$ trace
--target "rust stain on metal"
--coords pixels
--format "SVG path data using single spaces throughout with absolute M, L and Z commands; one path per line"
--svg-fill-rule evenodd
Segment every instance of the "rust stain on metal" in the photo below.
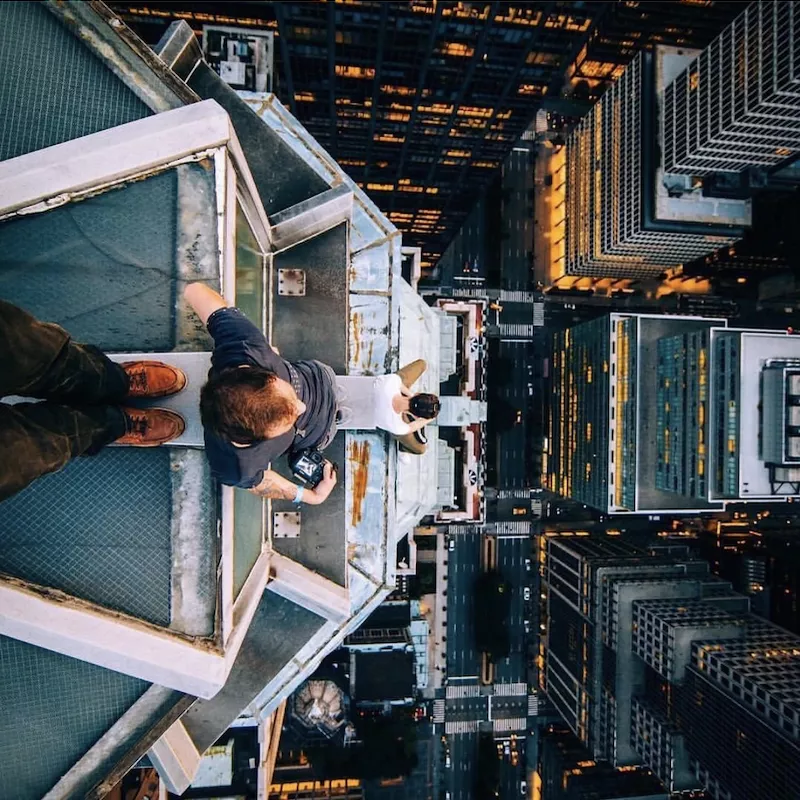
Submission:
M 373 338 L 369 344 L 369 348 L 368 352 L 367 363 L 368 365 L 372 365 L 373 358 L 374 344 L 375 342 Z
M 352 317 L 354 349 L 353 359 L 355 363 L 359 363 L 361 347 L 361 343 L 360 339 L 361 335 L 362 319 L 362 315 L 359 313 L 353 313 Z
M 368 485 L 369 462 L 371 447 L 368 441 L 354 442 L 350 444 L 348 455 L 352 468 L 352 502 L 351 525 L 356 526 L 363 520 L 363 506 Z

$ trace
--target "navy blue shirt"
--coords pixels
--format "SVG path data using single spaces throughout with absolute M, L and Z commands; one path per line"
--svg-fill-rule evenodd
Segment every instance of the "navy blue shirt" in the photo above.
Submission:
M 214 476 L 223 483 L 244 488 L 252 488 L 260 483 L 271 462 L 290 450 L 321 446 L 335 422 L 336 410 L 336 394 L 332 371 L 319 362 L 313 361 L 288 362 L 275 353 L 260 330 L 235 306 L 216 310 L 207 320 L 207 329 L 214 340 L 210 376 L 219 371 L 244 365 L 255 365 L 274 371 L 278 377 L 292 384 L 299 398 L 306 406 L 306 410 L 297 421 L 294 428 L 281 436 L 260 441 L 245 447 L 237 447 L 228 440 L 206 429 L 204 433 L 206 453 Z

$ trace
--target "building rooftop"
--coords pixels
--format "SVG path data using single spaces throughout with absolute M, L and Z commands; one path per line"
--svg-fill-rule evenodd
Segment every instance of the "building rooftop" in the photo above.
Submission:
M 159 353 L 184 365 L 195 393 L 207 368 L 211 340 L 181 299 L 184 282 L 202 280 L 234 300 L 289 359 L 318 358 L 341 375 L 375 375 L 422 356 L 429 362 L 422 390 L 438 390 L 439 313 L 425 305 L 400 276 L 400 233 L 271 94 L 240 99 L 199 58 L 191 31 L 175 25 L 153 53 L 101 3 L 69 4 L 47 2 L 0 5 L 0 64 L 9 79 L 0 85 L 0 103 L 14 111 L 0 138 L 0 291 L 5 299 L 111 353 Z M 378 430 L 340 431 L 326 454 L 340 465 L 340 484 L 323 507 L 303 507 L 298 535 L 278 536 L 274 525 L 291 508 L 213 482 L 192 420 L 175 446 L 150 450 L 110 448 L 47 476 L 0 506 L 0 640 L 0 796 L 27 798 L 102 796 L 147 750 L 169 789 L 180 792 L 189 782 L 200 755 L 243 711 L 264 720 L 383 599 L 394 584 L 395 542 L 436 506 L 437 448 L 418 458 L 398 458 L 396 445 Z M 282 294 L 287 269 L 305 271 L 305 296 Z

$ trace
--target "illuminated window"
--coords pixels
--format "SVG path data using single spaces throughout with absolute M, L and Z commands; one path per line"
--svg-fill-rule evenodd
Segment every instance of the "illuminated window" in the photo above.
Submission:
M 337 64 L 335 67 L 335 74 L 343 77 L 363 79 L 371 79 L 375 77 L 375 72 L 374 68 L 368 67 L 362 67 L 354 65 L 343 65 Z
M 396 136 L 390 133 L 382 133 L 375 136 L 375 142 L 394 143 L 402 143 L 405 141 L 405 137 L 401 136 Z
M 304 91 L 302 92 L 296 92 L 294 96 L 296 102 L 314 102 L 316 99 L 315 93 Z
M 490 108 L 472 106 L 459 106 L 457 113 L 460 116 L 490 118 L 494 111 Z
M 524 83 L 518 87 L 517 93 L 522 95 L 531 96 L 539 96 L 544 94 L 544 87 L 540 85 Z
M 388 183 L 387 184 L 381 183 L 367 183 L 366 190 L 377 191 L 394 191 L 394 184 Z
M 445 55 L 460 57 L 471 57 L 474 53 L 474 48 L 462 43 L 456 42 L 443 43 L 439 50 L 439 52 Z
M 442 114 L 447 115 L 451 114 L 453 110 L 453 104 L 433 103 L 432 104 L 419 105 L 418 109 L 420 113 Z
M 467 150 L 459 150 L 455 149 L 453 150 L 449 150 L 445 153 L 447 156 L 463 158 L 467 158 L 471 156 L 471 151 Z

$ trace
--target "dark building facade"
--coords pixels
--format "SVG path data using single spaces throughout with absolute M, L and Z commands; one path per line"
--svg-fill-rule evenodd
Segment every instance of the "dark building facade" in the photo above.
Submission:
M 749 599 L 733 592 L 729 584 L 711 574 L 707 563 L 683 557 L 677 552 L 657 556 L 612 538 L 571 538 L 552 536 L 542 538 L 541 555 L 547 626 L 542 647 L 542 686 L 571 730 L 597 761 L 606 761 L 616 768 L 644 765 L 657 775 L 669 792 L 705 789 L 715 800 L 748 800 L 765 797 L 777 800 L 795 799 L 800 779 L 800 638 L 749 613 Z
M 558 726 L 551 726 L 550 730 L 542 736 L 539 752 L 538 772 L 541 777 L 541 800 L 622 800 L 627 797 L 639 800 L 667 800 L 668 796 L 657 778 L 646 768 L 616 769 L 608 763 L 595 761 L 570 731 Z
M 263 28 L 276 32 L 277 94 L 308 129 L 404 232 L 406 245 L 423 246 L 423 268 L 435 264 L 514 144 L 543 104 L 559 106 L 561 91 L 571 94 L 615 78 L 639 49 L 663 43 L 703 46 L 732 18 L 736 2 L 573 3 L 569 2 L 353 2 L 228 2 L 223 5 L 198 2 L 156 2 L 111 4 L 150 43 L 156 42 L 171 19 L 183 18 L 199 32 L 205 24 Z

